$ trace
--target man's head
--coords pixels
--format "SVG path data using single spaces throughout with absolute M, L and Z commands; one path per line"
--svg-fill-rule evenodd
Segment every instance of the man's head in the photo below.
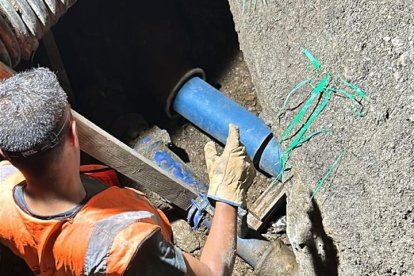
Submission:
M 64 142 L 67 137 L 67 133 L 71 126 L 70 109 L 68 106 L 66 94 L 60 86 L 54 73 L 45 68 L 38 68 L 17 74 L 12 77 L 0 82 L 0 148 L 7 159 L 19 167 L 28 164 L 36 164 L 53 162 L 58 156 L 62 150 Z

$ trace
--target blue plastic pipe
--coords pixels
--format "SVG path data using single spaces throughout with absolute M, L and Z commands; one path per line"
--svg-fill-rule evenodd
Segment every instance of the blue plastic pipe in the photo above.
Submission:
M 228 125 L 231 123 L 238 125 L 240 132 L 240 139 L 251 159 L 258 163 L 259 168 L 271 175 L 276 177 L 280 174 L 281 168 L 279 143 L 276 140 L 270 130 L 262 120 L 244 108 L 198 77 L 193 77 L 184 84 L 178 92 L 173 102 L 173 109 L 178 113 L 210 135 L 225 145 L 228 134 Z M 264 151 L 265 155 L 260 154 Z
M 161 169 L 174 178 L 179 180 L 197 194 L 199 193 L 206 194 L 208 190 L 208 185 L 202 183 L 186 164 L 166 146 L 160 135 L 162 129 L 158 129 L 152 133 L 140 138 L 134 145 L 134 150 L 145 156 L 159 166 Z

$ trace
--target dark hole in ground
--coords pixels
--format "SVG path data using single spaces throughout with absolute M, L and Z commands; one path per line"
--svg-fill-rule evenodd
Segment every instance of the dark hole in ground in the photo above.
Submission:
M 154 87 L 166 80 L 170 71 L 173 76 L 182 66 L 203 68 L 209 81 L 216 87 L 220 86 L 216 79 L 224 69 L 229 60 L 238 50 L 238 41 L 227 0 L 190 1 L 186 0 L 133 1 L 87 0 L 77 2 L 59 21 L 53 28 L 54 35 L 60 51 L 76 100 L 73 108 L 104 129 L 111 133 L 117 132 L 119 118 L 138 125 L 143 123 L 140 117 L 132 114 L 140 114 L 148 123 L 162 126 L 168 123 L 160 99 L 154 92 Z M 13 254 L 0 247 L 0 266 L 5 275 L 32 275 L 21 259 L 12 258 Z M 44 48 L 42 43 L 31 61 L 21 63 L 17 70 L 40 66 L 51 67 Z M 185 159 L 186 152 L 172 145 L 171 149 Z M 16 263 L 11 263 L 7 257 L 11 257 Z
M 228 3 L 224 0 L 202 1 L 179 0 L 133 1 L 81 0 L 65 14 L 53 29 L 76 99 L 76 109 L 103 128 L 109 131 L 118 117 L 132 112 L 141 114 L 148 123 L 162 126 L 167 119 L 164 112 L 164 96 L 169 93 L 168 89 L 161 89 L 161 95 L 154 92 L 172 79 L 184 69 L 199 67 L 204 69 L 208 80 L 214 83 L 217 76 L 220 75 L 228 61 L 238 50 L 238 41 Z
M 187 121 L 181 118 L 171 120 L 166 117 L 161 97 L 153 91 L 161 83 L 168 81 L 169 73 L 174 76 L 180 69 L 199 67 L 205 70 L 208 81 L 217 88 L 221 86 L 219 77 L 227 68 L 229 62 L 239 51 L 237 35 L 228 2 L 224 0 L 197 1 L 183 0 L 133 1 L 87 0 L 76 3 L 60 20 L 53 30 L 76 100 L 73 108 L 104 129 L 127 142 L 117 129 L 144 125 L 145 121 L 150 125 L 154 124 L 167 129 L 171 133 Z M 42 44 L 29 67 L 40 65 L 49 66 L 48 59 Z M 185 161 L 189 161 L 186 149 L 173 146 L 169 147 Z
M 158 83 L 163 83 L 169 72 L 175 73 L 183 67 L 199 67 L 205 70 L 208 81 L 216 88 L 220 88 L 219 76 L 225 71 L 228 63 L 239 50 L 237 36 L 227 0 L 193 1 L 187 0 L 141 1 L 125 1 L 89 0 L 79 2 L 64 15 L 53 29 L 76 99 L 74 108 L 101 127 L 122 139 L 121 135 L 116 135 L 120 120 L 137 126 L 146 122 L 169 128 L 184 124 L 186 120 L 176 119 L 172 125 L 164 112 L 162 102 L 154 91 Z M 32 61 L 22 64 L 20 68 L 42 65 L 51 67 L 42 44 Z M 184 161 L 188 161 L 188 156 L 184 149 L 171 145 L 170 149 L 177 153 Z M 284 208 L 272 216 L 276 219 L 287 212 Z M 136 114 L 142 115 L 143 119 Z
M 103 128 L 126 142 L 116 129 L 129 126 L 119 125 L 126 122 L 137 127 L 147 121 L 150 125 L 154 124 L 172 131 L 187 121 L 178 118 L 172 123 L 165 115 L 160 99 L 154 91 L 158 84 L 168 81 L 169 72 L 173 76 L 183 68 L 199 67 L 205 70 L 208 81 L 218 89 L 221 85 L 219 77 L 227 68 L 228 63 L 239 50 L 237 36 L 227 0 L 193 1 L 188 0 L 130 1 L 87 0 L 80 1 L 63 16 L 53 30 L 59 48 L 76 98 L 75 109 Z M 40 65 L 50 66 L 45 51 L 41 45 L 29 67 Z M 187 147 L 178 148 L 173 145 L 169 147 L 184 160 L 188 162 Z M 284 208 L 272 216 L 274 222 L 287 212 Z M 143 120 L 137 114 L 143 115 Z

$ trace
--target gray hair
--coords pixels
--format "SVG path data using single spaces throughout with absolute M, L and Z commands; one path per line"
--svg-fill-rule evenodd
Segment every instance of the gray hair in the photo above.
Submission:
M 29 150 L 45 142 L 49 135 L 57 126 L 65 114 L 65 110 L 67 103 L 67 96 L 59 84 L 55 74 L 46 68 L 38 68 L 17 74 L 12 77 L 0 82 L 0 148 L 10 152 L 20 152 Z

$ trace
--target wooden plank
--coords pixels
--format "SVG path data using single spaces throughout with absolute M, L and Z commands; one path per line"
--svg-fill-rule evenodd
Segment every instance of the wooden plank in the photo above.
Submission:
M 280 184 L 272 185 L 268 187 L 256 201 L 250 206 L 249 211 L 250 211 L 247 218 L 248 225 L 253 229 L 257 230 L 257 231 L 261 230 L 263 226 L 267 223 L 273 213 L 285 203 L 286 199 L 286 195 L 284 189 L 284 184 L 282 183 Z
M 107 165 L 113 168 L 130 179 L 135 181 L 146 188 L 154 192 L 183 210 L 187 211 L 191 205 L 191 199 L 196 198 L 196 193 L 192 191 L 184 184 L 177 180 L 172 178 L 164 172 L 155 164 L 91 122 L 72 109 L 72 113 L 77 123 L 77 127 L 81 149 L 88 154 Z
M 249 228 L 253 229 L 257 231 L 260 231 L 263 224 L 263 222 L 252 213 L 251 213 L 249 209 L 249 212 L 247 216 L 247 223 L 249 227 Z

